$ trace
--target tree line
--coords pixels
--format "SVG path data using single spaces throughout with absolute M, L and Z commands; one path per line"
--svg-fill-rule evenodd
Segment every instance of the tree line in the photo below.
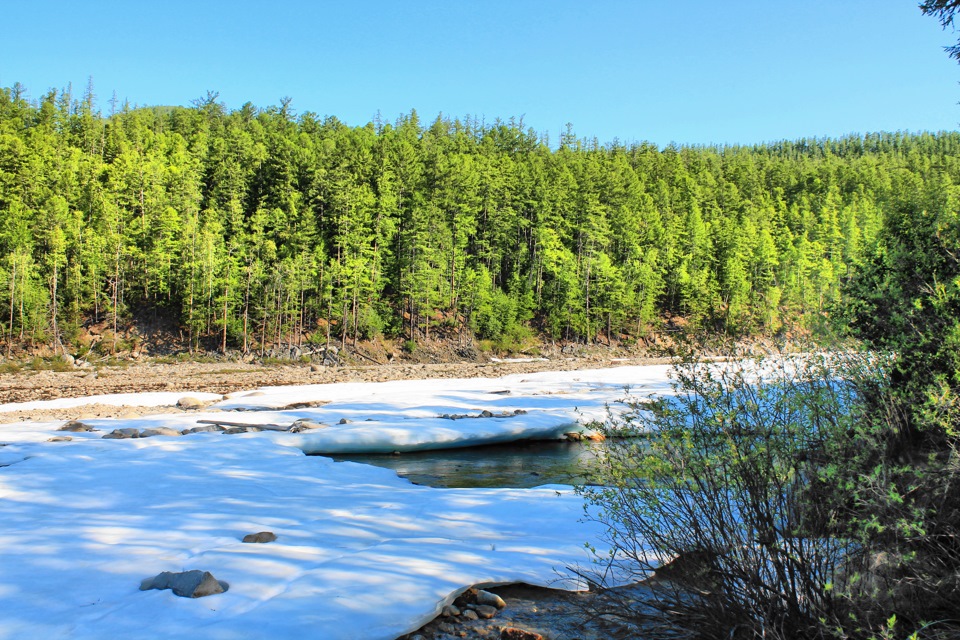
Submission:
M 847 284 L 875 255 L 887 213 L 935 189 L 953 193 L 960 171 L 960 133 L 885 133 L 741 146 L 658 146 L 579 140 L 569 126 L 555 146 L 519 121 L 438 118 L 425 124 L 414 110 L 390 124 L 379 119 L 358 128 L 311 113 L 295 114 L 287 98 L 275 107 L 227 109 L 212 92 L 189 108 L 113 106 L 103 114 L 90 86 L 77 98 L 70 89 L 50 91 L 33 101 L 20 84 L 0 90 L 0 329 L 8 346 L 68 345 L 87 322 L 121 325 L 144 310 L 175 318 L 191 348 L 250 349 L 308 341 L 349 343 L 383 334 L 417 342 L 437 335 L 515 343 L 534 333 L 555 339 L 588 341 L 637 338 L 674 316 L 695 327 L 737 334 L 771 334 L 786 326 L 811 325 L 836 312 Z

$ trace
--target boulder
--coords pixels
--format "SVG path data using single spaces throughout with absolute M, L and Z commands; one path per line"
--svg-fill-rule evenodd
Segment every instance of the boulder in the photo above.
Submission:
M 351 419 L 345 418 L 341 418 L 338 423 L 338 424 L 343 425 L 352 423 Z
M 498 609 L 503 609 L 506 605 L 505 601 L 498 595 L 484 590 L 478 590 L 476 601 L 478 605 L 486 605 L 495 607 Z
M 186 396 L 179 399 L 176 404 L 177 407 L 184 410 L 197 410 L 203 408 L 206 403 L 194 397 Z
M 479 617 L 484 619 L 488 619 L 492 618 L 498 613 L 498 609 L 494 606 L 479 604 L 475 606 L 474 610 Z
M 277 537 L 274 533 L 267 531 L 260 532 L 246 535 L 242 540 L 243 543 L 267 543 L 275 541 Z
M 46 442 L 67 442 L 72 441 L 72 437 L 68 436 L 54 436 L 56 437 L 49 438 Z
M 460 616 L 461 612 L 459 608 L 454 605 L 450 604 L 444 606 L 441 612 L 441 616 L 446 617 L 453 617 Z
M 316 429 L 326 428 L 328 425 L 305 419 L 299 419 L 293 423 L 290 429 L 291 432 L 296 433 Z
M 193 427 L 195 428 L 186 429 L 181 432 L 184 435 L 195 433 L 217 432 L 225 430 L 223 428 L 216 425 L 202 425 L 204 426 Z
M 216 580 L 209 571 L 191 570 L 177 573 L 169 572 L 163 572 L 154 577 L 143 580 L 140 587 L 141 591 L 156 589 L 171 589 L 175 595 L 182 597 L 197 598 L 222 593 L 228 590 L 227 583 Z
M 58 431 L 75 432 L 91 432 L 96 430 L 94 428 L 78 420 L 70 420 L 58 429 Z
M 127 439 L 138 438 L 140 437 L 140 433 L 139 429 L 133 428 L 114 429 L 111 433 L 103 435 L 101 439 Z
M 145 429 L 140 433 L 140 437 L 143 438 L 155 436 L 179 436 L 182 434 L 175 429 L 168 427 L 156 427 L 154 428 L 149 428 Z
M 471 609 L 467 609 L 462 612 L 461 619 L 468 621 L 474 621 L 479 619 L 479 616 L 477 612 Z

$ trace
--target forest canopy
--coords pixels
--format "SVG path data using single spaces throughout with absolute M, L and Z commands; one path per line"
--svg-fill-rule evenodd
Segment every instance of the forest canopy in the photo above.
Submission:
M 960 133 L 881 133 L 736 146 L 656 146 L 649 143 L 605 144 L 577 138 L 569 127 L 555 147 L 518 121 L 437 118 L 425 124 L 413 110 L 390 124 L 379 120 L 358 128 L 308 112 L 295 117 L 286 99 L 279 107 L 226 109 L 212 93 L 188 107 L 98 109 L 91 87 L 77 99 L 68 88 L 30 101 L 20 84 L 0 90 L 0 330 L 7 345 L 69 345 L 85 324 L 111 322 L 116 326 L 145 311 L 174 319 L 191 348 L 249 350 L 284 343 L 352 341 L 382 335 L 416 341 L 441 334 L 509 342 L 534 333 L 555 339 L 590 341 L 640 336 L 676 316 L 695 327 L 738 334 L 772 334 L 787 326 L 811 326 L 836 313 L 847 283 L 883 249 L 878 239 L 887 214 L 915 201 L 953 203 L 960 174 Z

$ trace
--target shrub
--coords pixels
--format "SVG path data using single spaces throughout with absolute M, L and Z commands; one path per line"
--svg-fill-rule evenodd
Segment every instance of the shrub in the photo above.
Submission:
M 645 575 L 658 568 L 651 597 L 642 604 L 623 603 L 629 618 L 669 620 L 671 634 L 710 638 L 816 638 L 870 634 L 870 627 L 858 613 L 866 595 L 850 588 L 850 566 L 859 566 L 876 551 L 869 538 L 830 526 L 842 510 L 853 508 L 839 492 L 823 491 L 824 470 L 836 463 L 837 443 L 848 441 L 851 434 L 870 430 L 868 393 L 884 389 L 885 368 L 878 357 L 855 353 L 813 353 L 757 358 L 729 349 L 727 362 L 714 363 L 689 354 L 674 369 L 673 395 L 627 403 L 627 412 L 606 425 L 607 435 L 645 435 L 608 449 L 593 485 L 581 488 L 592 517 L 607 525 L 610 552 L 597 554 L 604 570 L 593 579 L 604 584 L 607 575 Z M 872 630 L 878 630 L 890 617 L 885 615 Z

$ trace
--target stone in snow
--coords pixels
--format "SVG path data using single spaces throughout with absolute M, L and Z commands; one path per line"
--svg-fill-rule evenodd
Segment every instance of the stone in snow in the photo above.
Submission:
M 70 420 L 58 429 L 58 431 L 77 432 L 90 432 L 95 430 L 94 428 L 78 420 Z
M 194 397 L 187 396 L 179 399 L 176 405 L 179 408 L 185 410 L 195 410 L 203 408 L 206 404 L 204 402 Z
M 113 430 L 114 431 L 101 437 L 104 439 L 123 439 L 140 438 L 140 431 L 136 428 L 122 428 Z
M 246 535 L 241 541 L 245 543 L 267 543 L 275 541 L 278 537 L 273 533 L 268 531 L 264 531 L 253 534 Z
M 143 438 L 155 436 L 179 436 L 182 434 L 175 429 L 168 427 L 156 427 L 154 428 L 149 428 L 145 429 L 140 433 L 140 437 Z
M 171 589 L 175 595 L 182 597 L 197 598 L 222 593 L 228 589 L 228 585 L 224 582 L 216 580 L 209 571 L 191 570 L 177 573 L 169 572 L 163 572 L 154 577 L 143 580 L 140 587 L 141 591 L 156 589 L 160 590 Z

